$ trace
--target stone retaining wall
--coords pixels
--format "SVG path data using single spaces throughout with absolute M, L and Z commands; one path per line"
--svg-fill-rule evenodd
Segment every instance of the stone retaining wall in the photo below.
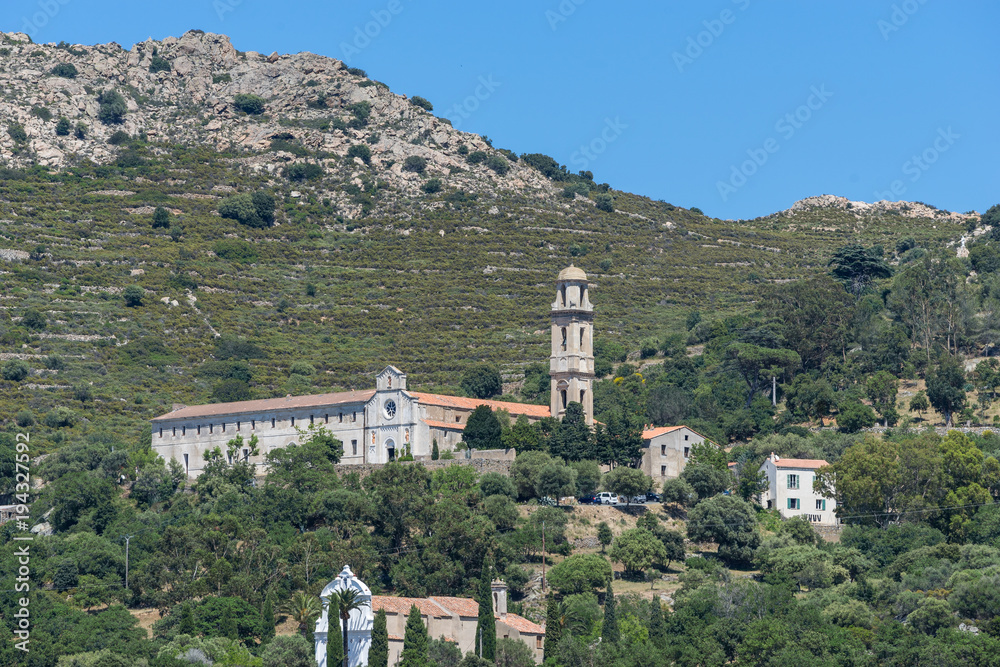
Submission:
M 430 461 L 402 462 L 404 466 L 419 463 L 423 465 L 431 472 L 453 465 L 463 465 L 473 467 L 479 475 L 494 472 L 509 477 L 512 460 L 505 460 L 478 458 L 467 459 L 463 458 L 455 458 L 457 459 Z M 339 477 L 352 473 L 356 473 L 363 479 L 376 470 L 383 468 L 386 464 L 368 463 L 364 464 L 339 464 L 334 467 Z

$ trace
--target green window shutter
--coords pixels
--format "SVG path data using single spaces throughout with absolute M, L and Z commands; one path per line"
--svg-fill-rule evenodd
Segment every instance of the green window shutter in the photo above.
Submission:
M 826 509 L 826 499 L 822 500 L 822 511 L 825 511 Z
M 787 509 L 793 509 L 793 501 L 790 497 L 788 500 L 787 498 Z

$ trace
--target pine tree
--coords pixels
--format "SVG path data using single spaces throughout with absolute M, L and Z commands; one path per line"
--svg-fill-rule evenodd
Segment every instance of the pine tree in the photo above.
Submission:
M 654 597 L 651 601 L 649 632 L 649 637 L 655 646 L 661 646 L 665 636 L 666 632 L 661 603 L 659 597 Z
M 327 659 L 326 663 L 327 667 L 341 667 L 344 658 L 343 651 L 343 640 L 339 615 L 339 609 L 336 597 L 332 597 L 328 609 Z
M 268 594 L 265 599 L 261 614 L 261 636 L 262 644 L 268 643 L 275 635 L 275 627 L 276 623 L 274 613 L 273 600 L 271 594 Z
M 228 606 L 224 609 L 220 623 L 220 635 L 229 639 L 234 640 L 238 640 L 238 633 L 236 623 L 230 608 Z
M 544 652 L 543 657 L 545 661 L 554 658 L 558 643 L 561 639 L 561 626 L 559 616 L 559 606 L 553 594 L 549 593 L 547 598 L 546 619 L 544 647 Z
M 400 667 L 429 667 L 429 643 L 427 631 L 417 606 L 413 605 L 410 610 L 405 628 L 403 648 L 401 656 Z
M 182 604 L 181 615 L 178 630 L 179 634 L 191 635 L 193 636 L 197 633 L 193 610 L 189 601 Z
M 496 623 L 492 601 L 491 573 L 492 567 L 488 564 L 483 565 L 478 594 L 479 613 L 477 626 L 475 652 L 484 659 L 494 662 L 496 649 Z
M 384 610 L 380 610 L 375 614 L 372 634 L 372 638 L 369 653 L 369 667 L 388 667 L 389 646 L 387 628 L 387 618 Z
M 609 580 L 605 598 L 604 620 L 602 628 L 602 641 L 613 644 L 617 644 L 620 638 L 620 634 L 616 612 L 616 604 L 612 587 L 612 583 Z

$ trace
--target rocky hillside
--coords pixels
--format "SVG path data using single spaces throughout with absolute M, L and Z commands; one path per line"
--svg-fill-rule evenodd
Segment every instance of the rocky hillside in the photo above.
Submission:
M 0 364 L 19 362 L 0 378 L 0 430 L 32 422 L 46 447 L 82 433 L 137 437 L 150 417 L 168 411 L 172 401 L 193 404 L 232 395 L 232 387 L 259 397 L 371 386 L 371 374 L 391 362 L 407 372 L 413 387 L 455 391 L 462 371 L 481 360 L 498 364 L 512 388 L 548 359 L 548 311 L 558 270 L 574 262 L 593 278 L 598 341 L 620 343 L 637 358 L 640 343 L 682 332 L 693 310 L 710 320 L 747 311 L 769 285 L 825 272 L 833 249 L 848 243 L 880 244 L 890 255 L 955 244 L 977 220 L 906 202 L 869 205 L 827 196 L 801 201 L 787 211 L 755 220 L 727 221 L 597 184 L 590 174 L 570 174 L 548 156 L 517 156 L 435 117 L 421 98 L 408 99 L 335 60 L 310 54 L 280 55 L 237 51 L 226 37 L 193 31 L 177 39 L 144 42 L 127 51 L 116 45 L 36 45 L 17 33 L 0 34 L 0 307 Z M 228 196 L 253 192 L 274 200 L 273 224 L 253 225 L 220 215 Z

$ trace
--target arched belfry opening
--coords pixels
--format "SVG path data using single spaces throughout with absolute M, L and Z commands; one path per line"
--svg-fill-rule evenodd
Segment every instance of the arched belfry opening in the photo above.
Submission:
M 556 289 L 556 299 L 551 309 L 552 329 L 552 348 L 550 358 L 551 393 L 550 408 L 553 417 L 562 418 L 569 401 L 581 400 L 588 425 L 593 423 L 593 409 L 592 388 L 594 380 L 593 331 L 593 307 L 589 300 L 589 282 L 585 272 L 573 265 L 558 273 Z

